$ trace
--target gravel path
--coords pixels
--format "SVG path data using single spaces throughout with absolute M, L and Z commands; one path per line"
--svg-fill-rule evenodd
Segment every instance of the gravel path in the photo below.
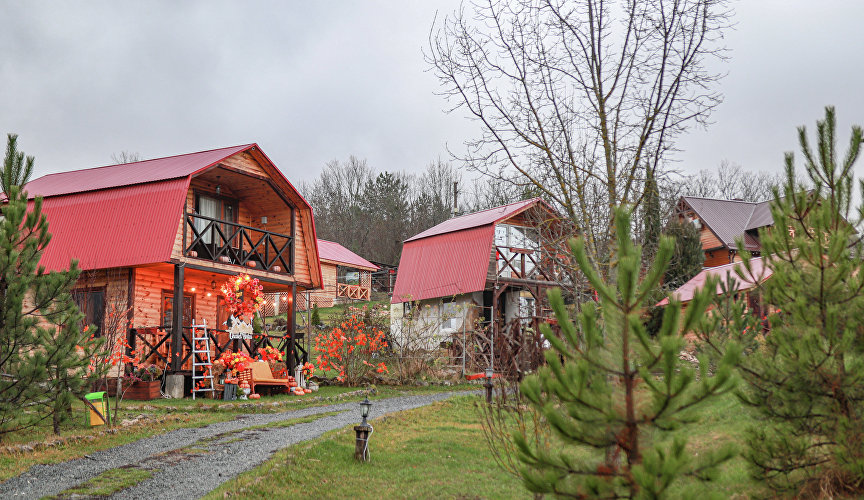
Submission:
M 0 484 L 0 498 L 37 499 L 47 495 L 54 495 L 84 482 L 110 469 L 132 465 L 153 470 L 152 477 L 112 497 L 122 499 L 193 499 L 198 498 L 245 471 L 254 468 L 268 459 L 276 450 L 304 441 L 313 439 L 326 432 L 358 422 L 358 406 L 356 402 L 345 403 L 269 414 L 248 414 L 231 421 L 216 423 L 204 427 L 180 429 L 125 445 L 94 453 L 83 458 L 57 464 L 34 466 L 23 474 Z M 372 409 L 373 417 L 423 406 L 451 397 L 455 392 L 399 397 L 375 400 Z M 311 422 L 282 427 L 248 429 L 251 427 L 340 410 L 337 415 L 323 417 Z

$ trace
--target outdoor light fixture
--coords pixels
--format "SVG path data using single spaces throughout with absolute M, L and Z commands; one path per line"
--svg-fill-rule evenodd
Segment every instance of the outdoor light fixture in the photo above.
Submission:
M 355 450 L 354 459 L 362 461 L 369 461 L 368 441 L 374 429 L 367 421 L 372 404 L 368 399 L 368 394 L 360 404 L 361 410 L 362 421 L 360 425 L 354 427 L 356 435 L 355 446 Z
M 216 281 L 214 280 L 212 281 L 211 282 L 211 289 L 215 290 L 216 288 Z
M 485 385 L 486 393 L 486 402 L 490 405 L 492 402 L 492 398 L 493 388 L 492 379 L 494 375 L 494 371 L 492 367 L 488 367 L 485 372 L 486 381 Z
M 197 291 L 196 290 L 196 288 L 195 287 L 191 287 L 190 291 L 193 292 Z
M 368 426 L 367 420 L 372 404 L 368 399 L 368 395 L 360 404 L 361 408 L 362 426 Z
M 212 295 L 212 293 L 211 292 L 207 292 L 207 297 L 213 296 Z
M 221 185 L 217 185 L 216 188 L 216 194 L 219 195 L 221 194 Z

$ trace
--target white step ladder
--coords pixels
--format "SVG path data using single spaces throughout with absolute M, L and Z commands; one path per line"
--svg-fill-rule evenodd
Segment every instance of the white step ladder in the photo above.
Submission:
M 195 399 L 197 392 L 212 392 L 215 399 L 215 390 L 212 369 L 212 365 L 210 345 L 210 338 L 207 331 L 206 319 L 202 324 L 198 325 L 192 324 L 192 398 Z M 198 388 L 198 380 L 209 380 L 210 384 L 210 388 L 204 387 Z M 199 341 L 203 343 L 203 348 L 199 349 Z M 203 362 L 198 360 L 203 358 Z M 205 354 L 207 356 L 199 356 Z M 203 331 L 203 336 L 195 336 L 202 335 Z M 199 370 L 201 374 L 198 374 Z

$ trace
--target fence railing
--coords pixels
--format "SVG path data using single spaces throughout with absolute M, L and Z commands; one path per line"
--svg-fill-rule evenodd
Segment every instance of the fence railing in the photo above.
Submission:
M 294 237 L 192 213 L 187 213 L 184 220 L 183 247 L 184 256 L 204 259 L 212 261 L 261 269 L 267 271 L 293 274 L 294 254 Z

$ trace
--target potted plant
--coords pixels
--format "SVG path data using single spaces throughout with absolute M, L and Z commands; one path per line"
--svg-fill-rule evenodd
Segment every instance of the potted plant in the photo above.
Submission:
M 125 398 L 133 400 L 150 400 L 158 398 L 160 395 L 161 378 L 163 373 L 162 369 L 155 365 L 150 364 L 148 365 L 140 365 L 127 377 L 132 381 L 131 385 L 126 391 Z

